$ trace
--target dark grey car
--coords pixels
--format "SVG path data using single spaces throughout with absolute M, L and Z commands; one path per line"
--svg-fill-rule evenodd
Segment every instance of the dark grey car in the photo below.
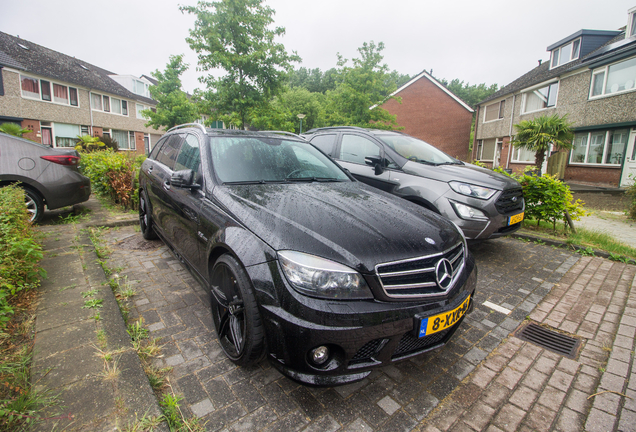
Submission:
M 451 157 L 428 143 L 400 132 L 349 127 L 330 127 L 309 130 L 305 136 L 311 143 L 332 157 L 358 180 L 426 207 L 448 218 L 461 228 L 467 239 L 480 240 L 509 234 L 519 229 L 524 216 L 525 207 L 521 185 L 515 180 L 487 169 L 463 162 Z
M 91 192 L 90 180 L 79 172 L 78 167 L 80 158 L 78 152 L 73 149 L 62 149 L 41 145 L 22 138 L 0 133 L 0 187 L 17 183 L 25 190 L 27 208 L 31 216 L 31 221 L 39 221 L 44 213 L 44 206 L 51 210 L 80 203 L 88 200 Z

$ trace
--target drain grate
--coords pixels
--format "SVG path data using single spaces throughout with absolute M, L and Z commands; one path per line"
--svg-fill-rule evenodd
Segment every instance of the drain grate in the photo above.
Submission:
M 575 359 L 578 354 L 581 343 L 580 339 L 565 335 L 531 322 L 515 332 L 515 336 L 522 340 L 530 342 L 543 348 L 571 359 Z

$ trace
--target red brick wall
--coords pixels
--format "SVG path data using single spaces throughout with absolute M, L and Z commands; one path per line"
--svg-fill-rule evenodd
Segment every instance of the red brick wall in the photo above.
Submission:
M 602 185 L 604 184 L 609 186 L 618 187 L 620 182 L 621 169 L 613 167 L 586 167 L 567 165 L 565 172 L 565 181 L 572 181 L 584 183 L 593 183 L 598 185 Z
M 397 123 L 404 128 L 402 132 L 421 139 L 431 144 L 452 156 L 462 160 L 469 160 L 468 152 L 472 117 L 472 113 L 465 108 L 426 77 L 422 77 L 396 95 L 402 98 L 402 104 L 395 100 L 388 100 L 382 107 L 392 114 L 397 116 Z
M 102 137 L 103 135 L 103 128 L 99 127 L 93 126 L 93 136 L 97 136 Z
M 139 155 L 141 155 L 145 154 L 144 136 L 144 132 L 135 132 L 135 144 L 136 148 L 135 153 Z
M 25 138 L 41 144 L 41 135 L 39 138 L 37 135 L 40 131 L 40 124 L 38 120 L 23 119 L 20 126 L 24 129 L 28 129 L 32 131 L 28 133 L 23 134 L 23 138 Z

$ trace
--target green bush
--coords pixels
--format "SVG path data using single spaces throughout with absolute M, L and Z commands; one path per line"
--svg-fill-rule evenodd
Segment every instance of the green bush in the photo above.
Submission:
M 9 302 L 11 298 L 21 291 L 33 288 L 39 285 L 39 277 L 46 274 L 44 270 L 37 266 L 43 255 L 41 247 L 34 239 L 33 233 L 25 205 L 25 197 L 23 189 L 14 185 L 0 188 L 0 330 L 5 327 L 14 311 Z
M 627 188 L 626 193 L 630 196 L 631 200 L 630 206 L 628 211 L 629 215 L 629 218 L 636 220 L 636 180 L 633 175 L 630 174 L 630 178 L 633 182 L 633 184 Z
M 101 196 L 109 198 L 115 203 L 128 208 L 134 209 L 138 203 L 138 175 L 139 169 L 146 156 L 131 155 L 123 152 L 116 152 L 111 149 L 89 152 L 81 152 L 80 171 L 91 180 L 92 191 Z
M 573 202 L 573 197 L 568 185 L 554 177 L 547 174 L 540 176 L 531 175 L 527 170 L 525 173 L 517 178 L 523 187 L 524 197 L 526 204 L 526 218 L 551 222 L 555 229 L 557 221 L 562 221 L 567 224 L 566 212 L 569 214 L 572 220 L 578 220 L 587 213 L 583 208 L 583 202 L 579 199 Z

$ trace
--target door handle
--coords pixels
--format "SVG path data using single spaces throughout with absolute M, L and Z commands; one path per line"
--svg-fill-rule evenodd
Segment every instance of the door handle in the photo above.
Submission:
M 169 180 L 168 180 L 164 182 L 163 185 L 164 190 L 168 191 L 169 189 L 170 191 L 171 185 Z
M 151 174 L 153 170 L 153 168 L 154 167 L 150 166 L 147 171 L 147 174 Z

